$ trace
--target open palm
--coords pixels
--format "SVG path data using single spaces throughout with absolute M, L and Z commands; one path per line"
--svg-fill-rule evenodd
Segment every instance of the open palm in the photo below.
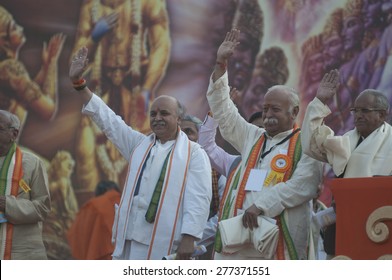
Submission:
M 320 83 L 318 88 L 316 97 L 321 101 L 325 103 L 333 97 L 336 93 L 339 86 L 339 70 L 335 69 L 325 74 L 321 82 Z
M 220 46 L 217 53 L 217 57 L 218 61 L 224 61 L 228 59 L 233 54 L 236 47 L 239 44 L 238 39 L 240 31 L 237 29 L 232 29 L 231 31 L 227 33 L 225 39 Z

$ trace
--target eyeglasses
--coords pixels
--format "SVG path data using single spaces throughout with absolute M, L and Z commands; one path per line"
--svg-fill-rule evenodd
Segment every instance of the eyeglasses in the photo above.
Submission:
M 363 114 L 367 114 L 374 111 L 385 111 L 385 109 L 373 108 L 350 108 L 350 112 L 353 114 L 359 113 Z

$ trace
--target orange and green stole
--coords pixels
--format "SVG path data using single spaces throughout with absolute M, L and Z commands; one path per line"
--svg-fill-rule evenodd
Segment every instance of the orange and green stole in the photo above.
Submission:
M 242 208 L 243 203 L 245 196 L 245 187 L 251 170 L 256 166 L 257 162 L 261 155 L 262 151 L 262 147 L 265 140 L 264 133 L 253 146 L 246 160 L 245 167 L 240 163 L 230 171 L 222 198 L 219 211 L 220 214 L 219 221 L 233 217 L 237 215 L 237 210 Z M 284 259 L 284 246 L 286 245 L 291 259 L 298 259 L 297 253 L 293 242 L 288 230 L 283 211 L 279 216 L 275 217 L 279 228 L 279 239 L 277 249 L 277 259 Z M 291 165 L 284 175 L 283 181 L 287 181 L 292 175 L 301 157 L 302 151 L 300 137 L 300 131 L 291 137 L 289 141 L 288 156 L 291 160 Z M 215 243 L 215 251 L 221 254 L 222 248 L 222 243 L 220 233 L 218 227 Z M 298 125 L 294 125 L 294 130 L 298 129 Z
M 6 156 L 3 164 L 0 171 L 0 195 L 8 195 L 17 196 L 18 192 L 19 186 L 20 181 L 23 175 L 22 162 L 22 153 L 19 147 L 14 143 L 8 152 Z M 0 257 L 4 260 L 11 259 L 12 238 L 13 234 L 13 224 L 6 222 L 0 224 L 0 230 L 2 237 L 2 243 L 0 249 Z

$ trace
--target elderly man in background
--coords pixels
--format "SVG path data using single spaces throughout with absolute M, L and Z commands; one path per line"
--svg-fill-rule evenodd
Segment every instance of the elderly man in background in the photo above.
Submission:
M 381 92 L 371 89 L 367 89 L 361 92 L 354 102 L 354 107 L 350 109 L 354 117 L 355 128 L 340 136 L 335 135 L 334 131 L 324 124 L 324 119 L 332 112 L 327 105 L 330 100 L 333 99 L 339 87 L 339 70 L 331 70 L 329 73 L 325 74 L 320 84 L 315 98 L 308 105 L 303 123 L 303 133 L 302 142 L 304 153 L 320 161 L 329 163 L 331 166 L 336 177 L 344 178 L 363 177 L 371 177 L 377 175 L 392 175 L 392 128 L 386 121 L 389 109 L 389 103 L 387 97 Z M 335 254 L 335 224 L 333 224 L 324 229 L 324 246 L 330 258 Z
M 7 111 L 0 110 L 0 177 L 1 181 L 0 188 L 0 213 L 1 217 L 0 226 L 1 231 L 0 238 L 0 256 L 2 260 L 9 259 L 16 259 L 22 260 L 33 259 L 47 259 L 47 255 L 42 236 L 42 222 L 44 221 L 51 209 L 50 195 L 46 169 L 43 163 L 38 157 L 27 151 L 23 151 L 16 145 L 16 141 L 20 127 L 20 121 L 17 116 Z

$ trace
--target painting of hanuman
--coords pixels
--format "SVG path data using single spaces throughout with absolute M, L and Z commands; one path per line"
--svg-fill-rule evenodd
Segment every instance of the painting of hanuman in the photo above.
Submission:
M 90 67 L 88 71 L 89 75 L 89 87 L 97 94 L 129 125 L 134 129 L 147 134 L 150 130 L 148 112 L 150 103 L 154 98 L 154 91 L 165 74 L 170 54 L 171 43 L 169 33 L 169 23 L 165 0 L 85 0 L 81 7 L 75 44 L 73 53 L 82 46 L 86 46 L 89 50 Z M 87 191 L 93 191 L 99 180 L 106 179 L 121 183 L 127 166 L 127 162 L 107 139 L 101 131 L 86 117 L 82 117 L 80 133 L 76 136 L 75 151 L 77 180 L 80 187 Z

